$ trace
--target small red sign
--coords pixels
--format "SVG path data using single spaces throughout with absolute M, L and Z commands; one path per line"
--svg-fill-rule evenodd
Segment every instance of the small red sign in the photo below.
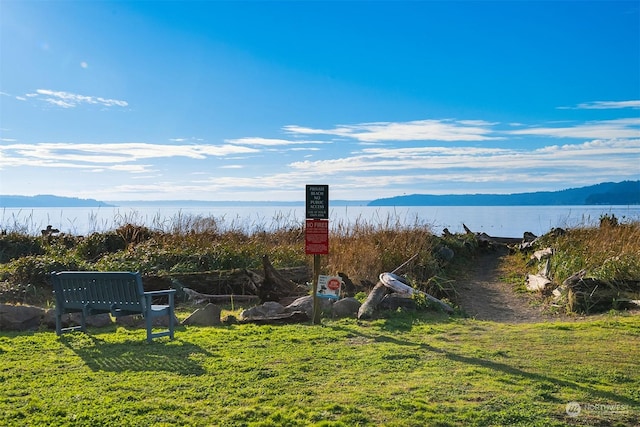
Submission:
M 328 248 L 329 239 L 328 236 L 329 229 L 328 220 L 312 219 L 306 219 L 305 236 L 305 250 L 307 255 L 320 255 L 329 253 Z
M 327 286 L 330 290 L 334 291 L 339 289 L 341 284 L 341 283 L 338 279 L 334 278 L 328 281 Z

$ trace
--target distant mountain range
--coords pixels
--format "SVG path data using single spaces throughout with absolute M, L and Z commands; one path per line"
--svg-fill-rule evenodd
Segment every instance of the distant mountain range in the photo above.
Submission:
M 553 205 L 635 205 L 640 204 L 640 180 L 638 181 L 625 181 L 618 183 L 605 183 L 589 186 L 552 192 L 541 192 L 506 194 L 486 194 L 440 195 L 417 194 L 378 199 L 371 201 L 330 200 L 331 206 L 474 206 L 512 206 Z M 151 201 L 116 201 L 104 202 L 91 199 L 84 199 L 51 195 L 24 196 L 14 195 L 0 195 L 0 208 L 70 207 L 160 207 L 251 206 L 304 206 L 304 201 L 279 202 L 275 201 L 209 201 L 187 200 Z
M 0 195 L 0 207 L 11 208 L 53 207 L 110 207 L 115 206 L 110 204 L 92 199 L 83 199 L 71 197 L 64 197 L 52 195 L 23 196 L 15 195 Z
M 603 183 L 595 185 L 552 192 L 539 192 L 508 194 L 476 194 L 454 195 L 436 195 L 418 194 L 379 199 L 369 202 L 368 206 L 503 206 L 566 205 L 633 205 L 640 204 L 640 181 L 625 181 L 618 183 Z
M 65 197 L 50 195 L 22 196 L 16 195 L 0 195 L 0 208 L 24 208 L 47 207 L 86 207 L 90 208 L 97 207 L 148 207 L 152 208 L 157 207 L 179 208 L 184 207 L 238 207 L 285 206 L 298 207 L 306 205 L 304 200 L 296 201 L 216 201 L 194 200 L 165 200 L 139 201 L 133 200 L 104 202 L 91 199 L 83 199 L 71 197 Z M 366 206 L 369 201 L 331 200 L 332 206 Z

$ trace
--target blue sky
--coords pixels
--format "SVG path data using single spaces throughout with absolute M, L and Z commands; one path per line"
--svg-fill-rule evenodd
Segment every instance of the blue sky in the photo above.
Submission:
M 332 199 L 368 200 L 405 194 L 510 193 L 562 189 L 605 182 L 640 179 L 640 3 L 636 1 L 494 1 L 378 1 L 134 2 L 0 0 L 0 194 L 51 194 L 103 200 L 304 200 L 305 184 L 329 184 Z

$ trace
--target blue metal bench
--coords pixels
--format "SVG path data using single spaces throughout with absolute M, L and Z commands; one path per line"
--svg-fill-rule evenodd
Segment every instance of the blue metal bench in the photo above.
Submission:
M 151 343 L 153 338 L 165 336 L 174 337 L 174 299 L 175 289 L 149 292 L 144 291 L 140 274 L 131 272 L 103 272 L 65 271 L 52 273 L 51 277 L 56 301 L 56 334 L 78 330 L 86 332 L 86 317 L 95 314 L 108 313 L 115 317 L 139 314 L 144 315 L 147 333 L 147 341 Z M 81 313 L 81 325 L 62 328 L 62 315 L 66 313 Z M 162 316 L 169 316 L 168 325 L 168 330 L 157 332 L 152 332 L 153 319 Z M 168 305 L 154 305 L 152 299 L 159 296 L 168 296 Z

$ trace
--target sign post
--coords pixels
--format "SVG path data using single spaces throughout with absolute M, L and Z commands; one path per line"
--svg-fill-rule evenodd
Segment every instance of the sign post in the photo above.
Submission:
M 318 283 L 320 272 L 320 255 L 324 254 L 328 254 L 328 224 L 329 208 L 328 210 L 329 190 L 328 185 L 306 185 L 306 205 L 305 248 L 306 254 L 311 254 L 314 256 L 312 289 L 313 295 L 313 316 L 312 323 L 316 324 L 320 323 L 321 313 L 319 307 L 319 303 L 317 294 L 318 290 Z

